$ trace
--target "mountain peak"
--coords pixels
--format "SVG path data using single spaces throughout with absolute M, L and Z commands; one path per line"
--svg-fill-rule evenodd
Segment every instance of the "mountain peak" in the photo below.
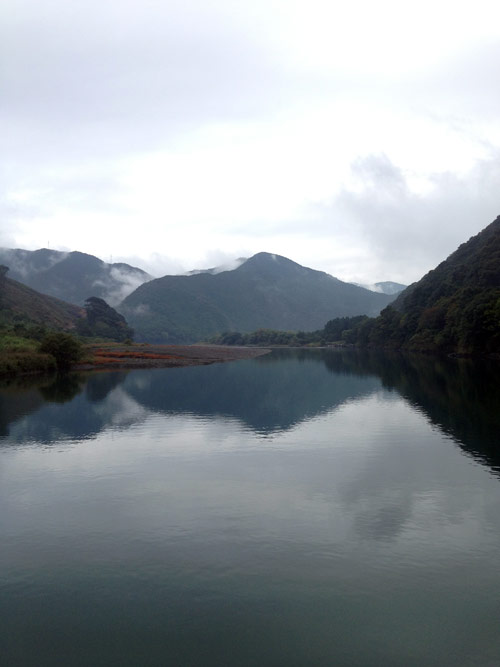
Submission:
M 266 252 L 259 252 L 242 263 L 236 268 L 216 272 L 211 270 L 180 276 L 166 276 L 142 285 L 125 299 L 119 308 L 135 330 L 138 339 L 153 342 L 193 342 L 226 331 L 248 332 L 260 328 L 278 329 L 292 331 L 318 329 L 334 317 L 353 316 L 364 314 L 378 314 L 392 299 L 382 294 L 377 294 L 341 281 L 326 273 L 305 267 L 283 256 Z
M 267 279 L 278 278 L 288 278 L 294 276 L 298 277 L 302 276 L 304 277 L 309 274 L 321 274 L 321 272 L 305 267 L 283 256 L 273 253 L 263 252 L 259 252 L 248 259 L 238 267 L 237 271 L 248 274 L 255 274 Z

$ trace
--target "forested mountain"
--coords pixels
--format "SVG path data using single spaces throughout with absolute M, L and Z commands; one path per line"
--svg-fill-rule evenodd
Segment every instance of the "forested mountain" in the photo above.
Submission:
M 386 308 L 378 318 L 364 322 L 358 330 L 357 342 L 362 345 L 378 345 L 415 349 L 473 354 L 484 353 L 500 353 L 500 216 L 478 234 L 462 245 L 442 263 L 400 294 L 390 307 Z
M 75 333 L 85 337 L 95 337 L 121 341 L 133 337 L 133 331 L 127 324 L 126 319 L 101 299 L 94 297 L 89 298 L 83 308 L 40 293 L 6 276 L 9 268 L 0 265 L 0 333 L 5 330 L 24 331 L 36 329 L 38 331 L 46 330 L 65 331 Z
M 34 251 L 0 248 L 0 263 L 9 267 L 9 277 L 43 293 L 71 303 L 83 305 L 86 299 L 92 296 L 103 298 L 112 305 L 115 305 L 142 283 L 152 279 L 150 275 L 138 268 L 122 263 L 108 264 L 94 256 L 75 251 L 67 253 L 48 249 L 41 249 Z
M 39 325 L 47 328 L 70 331 L 75 330 L 79 321 L 85 317 L 85 310 L 80 307 L 40 293 L 18 282 L 7 277 L 8 268 L 0 265 L 0 325 L 9 325 L 17 323 L 25 323 Z
M 137 339 L 155 342 L 194 342 L 224 331 L 248 332 L 260 328 L 295 330 L 310 330 L 321 327 L 333 317 L 352 316 L 364 314 L 376 315 L 395 297 L 373 292 L 339 280 L 323 272 L 304 267 L 284 257 L 267 253 L 260 253 L 246 260 L 234 269 L 215 273 L 205 272 L 181 276 L 166 276 L 142 285 L 125 299 L 118 308 L 135 330 Z

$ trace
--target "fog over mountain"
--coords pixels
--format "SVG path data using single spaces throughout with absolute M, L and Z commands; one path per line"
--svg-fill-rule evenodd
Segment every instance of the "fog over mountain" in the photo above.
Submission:
M 404 290 L 407 286 L 400 283 L 389 281 L 377 282 L 379 283 L 361 285 L 363 284 L 358 284 L 358 286 L 363 287 L 368 290 L 380 293 L 391 295 L 395 295 Z
M 102 298 L 112 305 L 116 305 L 139 286 L 153 277 L 141 269 L 122 263 L 107 264 L 98 258 L 78 251 L 68 252 L 61 252 L 44 248 L 34 251 L 0 248 L 0 263 L 9 267 L 9 277 L 35 289 L 40 292 L 74 304 L 83 305 L 86 299 L 92 296 Z

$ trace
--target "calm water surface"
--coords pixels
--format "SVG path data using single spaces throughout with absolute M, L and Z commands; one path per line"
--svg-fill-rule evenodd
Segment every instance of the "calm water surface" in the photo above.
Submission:
M 255 360 L 193 368 L 105 373 L 51 380 L 13 382 L 0 386 L 0 664 L 7 666 L 317 666 L 498 666 L 500 662 L 500 408 L 498 366 L 333 352 L 277 352 Z

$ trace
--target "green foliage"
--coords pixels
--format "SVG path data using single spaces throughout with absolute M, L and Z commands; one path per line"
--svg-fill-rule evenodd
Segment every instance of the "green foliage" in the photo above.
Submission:
M 44 337 L 39 347 L 39 352 L 51 355 L 54 359 L 58 370 L 67 370 L 81 358 L 82 350 L 81 343 L 71 335 L 65 333 L 53 332 Z
M 35 351 L 37 348 L 37 342 L 31 339 L 19 337 L 11 333 L 6 333 L 0 336 L 0 353 L 12 353 L 22 351 Z
M 444 262 L 402 293 L 394 303 L 383 310 L 378 318 L 362 323 L 348 338 L 360 346 L 394 348 L 405 348 L 410 350 L 466 354 L 476 354 L 500 353 L 500 217 L 490 226 L 464 244 Z
M 278 346 L 300 347 L 305 346 L 314 346 L 337 343 L 344 344 L 351 344 L 356 340 L 355 330 L 370 318 L 364 316 L 336 318 L 328 321 L 324 328 L 309 332 L 300 331 L 296 332 L 290 332 L 268 329 L 259 329 L 251 333 L 227 332 L 211 338 L 210 342 L 222 345 Z
M 132 340 L 134 332 L 128 325 L 124 317 L 111 307 L 102 299 L 95 297 L 91 297 L 85 301 L 86 318 L 79 321 L 77 326 L 77 330 L 80 335 L 87 337 L 101 338 L 119 341 Z
M 38 353 L 38 342 L 35 336 L 40 333 L 38 327 L 21 322 L 7 324 L 0 324 L 0 375 L 16 375 L 29 373 L 50 371 L 55 369 L 55 359 L 48 354 Z
M 0 375 L 13 375 L 44 372 L 49 372 L 55 370 L 56 366 L 54 358 L 48 354 L 39 353 L 35 351 L 18 349 L 16 351 L 7 353 L 0 351 Z
M 360 315 L 362 316 L 336 318 L 328 321 L 323 330 L 322 337 L 326 342 L 333 342 L 345 340 L 344 333 L 349 330 L 351 331 L 355 329 L 368 319 L 368 316 Z

